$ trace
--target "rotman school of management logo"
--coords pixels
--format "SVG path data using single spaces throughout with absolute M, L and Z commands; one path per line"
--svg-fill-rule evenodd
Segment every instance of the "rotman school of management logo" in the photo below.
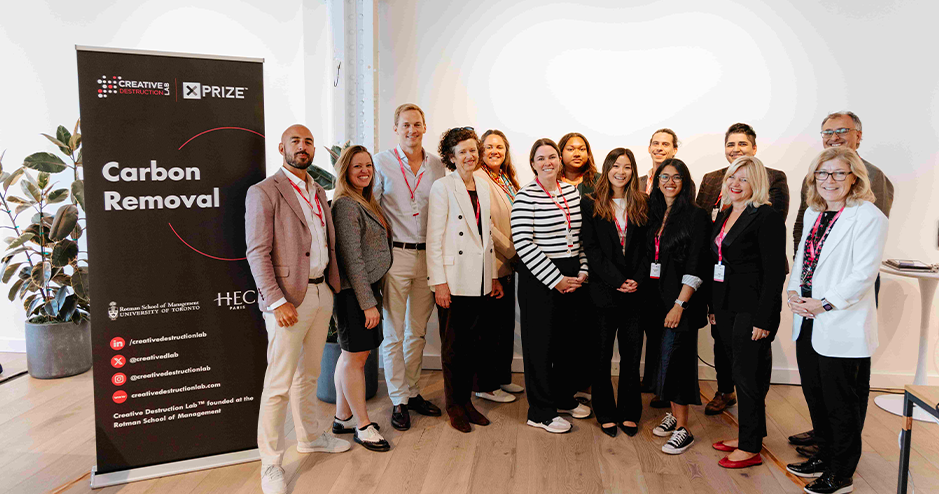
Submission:
M 156 81 L 142 81 L 125 79 L 121 76 L 117 75 L 108 76 L 103 74 L 97 81 L 97 94 L 99 98 L 106 98 L 110 95 L 120 95 L 161 96 L 170 96 L 170 85 L 168 82 Z

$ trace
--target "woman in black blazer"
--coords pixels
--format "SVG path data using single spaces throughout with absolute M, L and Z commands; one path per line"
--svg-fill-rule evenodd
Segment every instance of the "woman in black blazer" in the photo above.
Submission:
M 739 402 L 739 440 L 721 441 L 712 444 L 715 449 L 731 453 L 718 462 L 724 468 L 740 468 L 761 464 L 762 439 L 766 436 L 765 397 L 768 392 L 772 367 L 771 343 L 778 329 L 782 304 L 782 291 L 788 269 L 785 253 L 785 225 L 783 217 L 769 204 L 769 180 L 765 169 L 759 159 L 746 155 L 735 160 L 725 173 L 722 188 L 722 206 L 731 206 L 719 213 L 714 223 L 709 245 L 714 263 L 711 290 L 711 321 L 720 333 L 725 352 L 732 364 L 732 372 Z
M 639 324 L 639 315 L 642 305 L 636 293 L 639 281 L 647 278 L 649 266 L 646 258 L 644 226 L 648 216 L 647 196 L 639 190 L 636 162 L 632 151 L 617 147 L 606 156 L 595 191 L 584 197 L 582 204 L 582 236 L 592 282 L 588 284 L 588 292 L 595 306 L 598 319 L 599 353 L 595 358 L 592 400 L 597 419 L 603 432 L 615 438 L 618 424 L 627 435 L 636 435 L 642 410 L 639 371 L 643 334 Z M 614 399 L 610 370 L 617 332 L 619 336 L 620 372 L 618 391 L 619 404 Z
M 645 309 L 662 319 L 663 331 L 661 349 L 661 361 L 657 378 L 657 395 L 671 403 L 671 411 L 652 432 L 659 437 L 672 436 L 662 450 L 668 454 L 681 454 L 693 444 L 695 438 L 686 428 L 690 405 L 701 405 L 697 374 L 697 330 L 706 324 L 707 300 L 705 294 L 697 293 L 705 289 L 710 263 L 707 245 L 711 223 L 708 214 L 694 204 L 695 185 L 686 165 L 679 159 L 667 159 L 657 168 L 652 179 L 657 181 L 650 197 L 650 217 L 647 236 L 647 245 L 650 261 L 649 287 L 653 296 L 648 298 L 649 307 Z

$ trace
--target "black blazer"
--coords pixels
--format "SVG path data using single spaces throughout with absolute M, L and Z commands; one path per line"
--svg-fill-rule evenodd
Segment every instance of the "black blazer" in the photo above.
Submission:
M 723 263 L 726 267 L 724 282 L 712 282 L 711 312 L 722 310 L 752 314 L 754 326 L 773 333 L 778 329 L 782 304 L 782 294 L 788 268 L 786 253 L 785 223 L 781 214 L 768 204 L 756 207 L 747 207 L 723 239 L 722 246 Z M 713 225 L 709 245 L 714 265 L 718 258 L 718 249 L 715 240 L 732 210 L 729 208 L 719 214 Z M 713 265 L 711 276 L 713 280 Z
M 666 249 L 660 251 L 661 274 L 658 282 L 659 294 L 665 307 L 670 309 L 679 295 L 683 286 L 682 279 L 686 273 L 702 278 L 702 285 L 692 297 L 682 317 L 688 321 L 690 329 L 696 330 L 707 325 L 707 315 L 709 284 L 713 277 L 713 269 L 710 265 L 710 257 L 707 246 L 711 225 L 710 216 L 702 209 L 693 206 L 690 211 L 683 213 L 692 215 L 692 231 L 690 241 L 684 246 L 687 250 L 684 261 L 679 263 L 674 259 L 674 255 Z M 654 242 L 647 242 L 647 254 L 650 264 L 654 259 Z M 659 228 L 655 224 L 648 228 Z
M 581 239 L 588 262 L 589 270 L 589 281 L 587 287 L 595 306 L 604 308 L 620 306 L 628 301 L 633 301 L 638 293 L 623 293 L 616 290 L 629 278 L 640 284 L 647 279 L 650 266 L 645 246 L 646 226 L 638 226 L 629 217 L 625 241 L 625 255 L 621 245 L 618 231 L 614 222 L 595 216 L 595 201 L 590 197 L 584 196 L 581 203 L 582 224 L 581 229 Z
M 788 214 L 790 200 L 786 172 L 766 167 L 769 184 L 769 192 L 772 208 L 781 213 L 784 223 Z M 707 173 L 703 178 L 699 187 L 696 202 L 698 206 L 703 209 L 710 215 L 721 192 L 722 185 L 724 181 L 724 175 L 729 167 L 725 167 L 721 169 Z

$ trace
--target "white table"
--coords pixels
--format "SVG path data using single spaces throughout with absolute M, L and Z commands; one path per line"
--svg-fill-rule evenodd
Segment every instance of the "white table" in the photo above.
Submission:
M 927 356 L 930 315 L 932 311 L 932 304 L 939 280 L 939 273 L 924 271 L 902 271 L 882 264 L 880 271 L 887 274 L 917 279 L 919 284 L 921 299 L 921 318 L 917 364 L 913 385 L 922 386 L 927 385 Z M 887 394 L 878 396 L 874 400 L 876 405 L 889 412 L 899 416 L 903 416 L 904 395 Z M 917 406 L 914 410 L 913 419 L 928 422 L 936 422 L 936 420 Z

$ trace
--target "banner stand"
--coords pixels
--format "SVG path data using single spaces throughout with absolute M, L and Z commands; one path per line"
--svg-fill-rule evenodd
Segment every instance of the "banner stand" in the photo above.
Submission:
M 97 467 L 93 467 L 91 471 L 91 488 L 95 489 L 155 478 L 232 465 L 260 460 L 258 448 L 252 450 L 242 451 L 162 464 L 119 471 L 102 474 L 96 474 Z

